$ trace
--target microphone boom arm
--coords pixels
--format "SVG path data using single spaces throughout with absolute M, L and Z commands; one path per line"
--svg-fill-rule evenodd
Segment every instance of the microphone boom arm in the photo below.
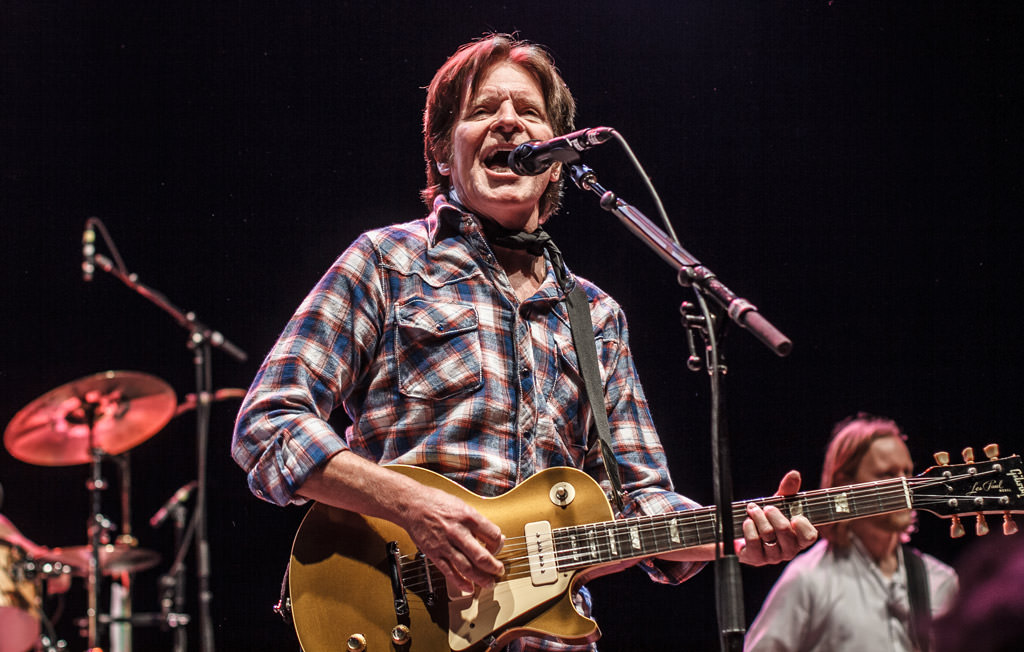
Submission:
M 722 307 L 733 321 L 749 331 L 759 340 L 780 357 L 788 355 L 792 348 L 792 341 L 760 314 L 753 304 L 731 291 L 717 276 L 682 247 L 671 239 L 639 210 L 600 185 L 593 170 L 583 164 L 570 164 L 569 171 L 574 183 L 582 190 L 594 192 L 600 199 L 600 206 L 618 217 L 632 233 L 638 237 L 671 266 L 678 270 L 677 281 L 684 287 L 696 287 Z
M 185 312 L 170 302 L 164 295 L 140 282 L 136 274 L 123 272 L 114 262 L 102 254 L 96 253 L 94 257 L 95 265 L 104 271 L 111 274 L 127 286 L 165 311 L 183 328 L 191 333 L 190 341 L 195 344 L 202 342 L 208 342 L 213 346 L 222 350 L 230 356 L 240 362 L 246 361 L 247 355 L 244 351 L 225 338 L 220 332 L 210 328 L 198 320 L 194 312 Z

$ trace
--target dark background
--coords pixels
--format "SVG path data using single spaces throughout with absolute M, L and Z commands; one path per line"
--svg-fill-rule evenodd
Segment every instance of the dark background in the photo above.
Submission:
M 935 451 L 999 441 L 1006 453 L 1020 450 L 1020 296 L 1024 283 L 1020 210 L 1023 6 L 1017 2 L 818 2 L 363 3 L 262 3 L 6 2 L 0 10 L 3 252 L 0 421 L 63 383 L 107 369 L 137 370 L 163 378 L 181 398 L 195 387 L 185 332 L 165 313 L 103 271 L 87 286 L 79 273 L 82 225 L 89 215 L 104 221 L 132 273 L 250 353 L 244 364 L 214 353 L 214 387 L 245 387 L 293 309 L 340 251 L 363 229 L 421 216 L 423 87 L 456 46 L 488 30 L 510 31 L 550 46 L 580 104 L 578 126 L 613 125 L 625 136 L 653 179 L 686 247 L 794 340 L 793 354 L 779 359 L 739 329 L 729 334 L 728 406 L 737 498 L 770 494 L 786 469 L 798 468 L 815 488 L 827 434 L 835 421 L 860 409 L 893 416 L 903 425 L 920 469 Z M 564 210 L 549 225 L 572 267 L 616 296 L 630 315 L 634 352 L 680 489 L 710 503 L 707 375 L 688 373 L 677 307 L 690 294 L 676 285 L 673 272 L 589 196 L 569 187 Z M 228 453 L 236 400 L 215 405 L 209 445 L 213 612 L 219 649 L 296 650 L 295 634 L 270 611 L 302 508 L 273 508 L 252 497 Z M 681 587 L 654 586 L 636 570 L 593 582 L 605 650 L 715 649 L 713 578 L 708 570 Z M 24 463 L 0 452 L 3 510 L 27 536 L 47 546 L 86 544 L 88 466 L 44 467 Z M 173 556 L 171 529 L 150 530 L 146 520 L 174 490 L 195 477 L 196 435 L 191 412 L 132 450 L 134 528 L 142 546 L 162 554 L 162 564 L 135 577 L 136 610 L 155 610 L 156 580 Z M 586 155 L 603 182 L 653 217 L 653 206 L 619 147 L 611 143 Z M 949 541 L 946 522 L 924 514 L 917 544 L 953 563 L 974 538 Z M 57 628 L 75 650 L 86 646 L 70 622 L 84 614 L 84 584 L 76 579 Z M 748 622 L 780 570 L 744 569 Z M 135 649 L 170 650 L 169 634 L 138 628 Z M 116 481 L 103 509 L 119 521 Z

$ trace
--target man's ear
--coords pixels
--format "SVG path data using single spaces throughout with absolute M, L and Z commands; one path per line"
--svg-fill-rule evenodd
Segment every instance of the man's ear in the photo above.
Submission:
M 559 162 L 552 166 L 549 173 L 549 182 L 557 182 L 559 179 L 561 174 L 562 164 Z
M 436 167 L 439 173 L 444 176 L 449 176 L 451 171 L 448 163 L 440 161 L 436 161 Z

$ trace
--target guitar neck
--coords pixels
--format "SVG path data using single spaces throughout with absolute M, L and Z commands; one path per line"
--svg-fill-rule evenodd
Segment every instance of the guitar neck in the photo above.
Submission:
M 578 569 L 604 563 L 661 554 L 712 543 L 717 540 L 718 520 L 716 508 L 712 506 L 677 512 L 560 528 L 552 533 L 562 569 Z M 762 507 L 774 506 L 789 518 L 802 515 L 815 526 L 912 508 L 913 499 L 908 478 L 896 478 L 878 482 L 805 492 L 785 497 L 772 497 L 732 503 L 733 528 L 739 533 L 746 514 L 746 504 L 755 503 Z

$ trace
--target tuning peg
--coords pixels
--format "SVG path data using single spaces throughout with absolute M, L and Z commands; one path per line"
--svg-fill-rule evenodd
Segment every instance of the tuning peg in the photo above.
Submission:
M 965 463 L 971 464 L 975 462 L 973 447 L 967 447 L 963 449 L 962 454 Z
M 948 452 L 942 451 L 934 453 L 933 457 L 938 465 L 943 466 L 947 466 L 949 463 L 950 456 Z
M 950 528 L 950 534 L 951 538 L 962 538 L 965 534 L 965 530 L 960 520 L 959 516 L 955 515 L 952 518 L 952 522 Z
M 975 530 L 977 536 L 983 536 L 987 535 L 990 531 L 989 527 L 983 514 L 979 513 L 976 517 Z
M 999 445 L 994 443 L 988 445 L 983 448 L 983 451 L 987 458 L 992 461 L 998 459 L 999 455 Z
M 1018 532 L 1018 527 L 1012 517 L 1010 512 L 1005 512 L 1003 519 L 1003 531 L 1004 535 L 1010 535 L 1014 534 Z

